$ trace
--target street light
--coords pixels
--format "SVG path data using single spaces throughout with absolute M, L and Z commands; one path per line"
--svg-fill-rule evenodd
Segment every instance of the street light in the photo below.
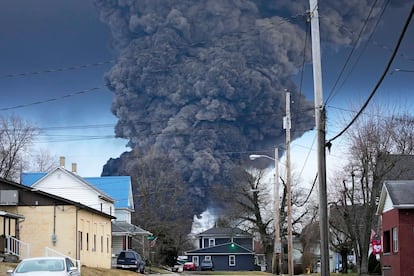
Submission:
M 275 181 L 274 190 L 275 195 L 274 202 L 274 216 L 275 238 L 274 249 L 275 257 L 276 271 L 277 275 L 279 275 L 281 266 L 280 265 L 281 258 L 280 257 L 281 250 L 280 233 L 280 220 L 279 215 L 280 217 L 279 204 L 279 188 L 278 177 L 279 179 L 278 172 L 278 148 L 275 148 L 275 157 L 273 158 L 269 156 L 265 155 L 251 155 L 248 157 L 252 160 L 254 160 L 260 158 L 266 158 L 275 161 L 275 173 L 274 177 Z

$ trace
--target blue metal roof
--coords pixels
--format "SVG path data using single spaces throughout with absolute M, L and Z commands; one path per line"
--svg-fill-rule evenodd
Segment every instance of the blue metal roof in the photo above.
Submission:
M 22 173 L 21 178 L 21 184 L 26 185 L 24 186 L 29 186 L 29 187 L 33 185 L 33 184 L 39 180 L 47 174 L 46 172 L 37 172 L 35 173 Z
M 128 200 L 129 194 L 131 187 L 130 176 L 105 176 L 103 177 L 87 177 L 81 178 L 85 181 L 89 183 L 105 193 L 114 199 L 115 199 L 115 208 L 127 208 L 134 209 L 134 206 L 128 206 Z M 42 172 L 37 172 L 33 173 L 22 173 L 21 177 L 21 181 L 23 185 L 27 186 L 31 186 L 47 174 L 48 173 Z
M 128 176 L 105 176 L 103 177 L 85 177 L 84 180 L 90 183 L 99 189 L 103 191 L 115 199 L 115 208 L 127 208 L 134 209 L 134 206 L 129 206 L 128 201 L 129 193 L 131 188 L 130 177 Z

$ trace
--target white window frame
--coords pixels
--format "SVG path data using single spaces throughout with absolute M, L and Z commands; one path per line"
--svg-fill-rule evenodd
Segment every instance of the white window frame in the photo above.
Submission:
M 206 256 L 205 255 L 204 260 L 209 261 L 211 261 L 211 256 Z
M 199 266 L 199 256 L 193 256 L 192 260 L 197 267 Z
M 397 253 L 398 251 L 398 228 L 394 227 L 396 228 L 392 228 L 392 240 L 393 252 Z
M 215 239 L 213 238 L 209 238 L 209 247 L 211 247 L 215 246 Z
M 236 266 L 236 256 L 234 255 L 229 255 L 229 266 L 234 267 L 232 266 Z

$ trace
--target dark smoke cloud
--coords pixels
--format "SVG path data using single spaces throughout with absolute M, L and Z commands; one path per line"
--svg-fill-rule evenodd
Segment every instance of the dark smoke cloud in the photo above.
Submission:
M 106 76 L 107 84 L 115 94 L 112 111 L 119 119 L 116 129 L 117 136 L 129 139 L 129 146 L 144 155 L 152 151 L 168 155 L 173 161 L 173 167 L 181 172 L 192 194 L 204 199 L 202 204 L 207 204 L 206 188 L 210 185 L 223 182 L 234 166 L 247 160 L 247 154 L 265 149 L 270 150 L 276 145 L 284 143 L 285 135 L 281 121 L 285 113 L 285 88 L 292 92 L 292 115 L 292 138 L 296 138 L 314 126 L 312 102 L 301 94 L 291 79 L 302 65 L 305 34 L 305 13 L 309 8 L 308 1 L 220 0 L 95 0 L 102 20 L 110 26 L 114 40 L 114 47 L 119 51 L 118 62 Z M 371 1 L 355 0 L 351 1 L 323 1 L 327 18 L 322 23 L 332 43 L 349 44 L 356 34 L 348 30 L 361 23 Z M 347 33 L 340 26 L 348 26 Z

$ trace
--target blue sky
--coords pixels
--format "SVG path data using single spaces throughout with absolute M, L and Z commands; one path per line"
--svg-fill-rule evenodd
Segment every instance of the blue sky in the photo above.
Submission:
M 107 26 L 98 20 L 98 14 L 91 1 L 81 0 L 34 0 L 28 1 L 2 0 L 0 4 L 0 32 L 2 36 L 0 43 L 0 88 L 1 94 L 0 115 L 16 114 L 32 122 L 45 131 L 34 146 L 45 148 L 58 156 L 66 156 L 67 163 L 77 162 L 79 174 L 83 176 L 96 176 L 100 174 L 103 166 L 110 157 L 117 157 L 126 150 L 126 141 L 113 138 L 113 130 L 116 120 L 110 110 L 113 94 L 104 86 L 104 74 L 111 68 L 115 53 L 111 47 L 111 35 Z M 329 47 L 322 42 L 322 59 L 324 99 L 328 99 L 328 139 L 343 128 L 343 118 L 349 118 L 353 114 L 344 110 L 357 110 L 370 93 L 384 70 L 389 58 L 408 15 L 409 9 L 390 8 L 383 16 L 379 26 L 365 48 L 364 41 L 355 51 L 358 61 L 354 57 L 338 83 L 333 96 L 329 96 L 351 48 Z M 414 102 L 413 92 L 414 28 L 411 24 L 391 69 L 371 104 L 385 104 L 392 108 L 411 109 Z M 304 174 L 308 178 L 316 172 L 315 151 L 316 143 L 312 144 L 315 133 L 310 131 L 292 144 L 292 162 L 295 168 L 300 171 L 305 167 Z M 306 65 L 304 72 L 303 93 L 309 98 L 313 100 L 312 65 Z M 46 73 L 45 70 L 75 67 L 86 64 L 86 68 L 79 68 Z M 330 158 L 339 157 L 335 148 Z M 299 84 L 300 72 L 296 78 Z
M 113 138 L 116 119 L 110 111 L 112 93 L 104 86 L 104 74 L 112 65 L 113 56 L 109 29 L 99 21 L 97 12 L 90 1 L 77 0 L 69 1 L 53 0 L 31 1 L 7 1 L 0 2 L 0 32 L 3 37 L 0 42 L 0 64 L 1 115 L 15 114 L 34 123 L 44 131 L 34 146 L 48 149 L 53 154 L 66 157 L 68 167 L 73 163 L 77 163 L 79 174 L 86 176 L 99 176 L 103 166 L 110 157 L 118 157 L 125 149 L 126 141 Z M 80 66 L 87 65 L 86 68 L 46 73 L 42 71 Z M 29 73 L 22 76 L 8 76 L 20 73 Z M 56 100 L 39 104 L 30 104 L 51 100 Z M 21 108 L 12 108 L 19 105 L 28 105 Z M 37 71 L 40 74 L 30 74 Z

